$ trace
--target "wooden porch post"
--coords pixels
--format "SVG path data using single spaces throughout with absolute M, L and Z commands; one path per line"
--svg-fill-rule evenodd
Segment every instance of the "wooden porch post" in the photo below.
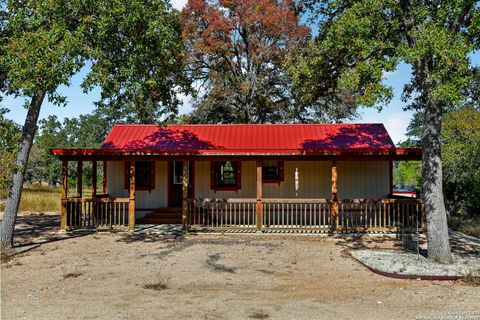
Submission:
M 261 230 L 263 224 L 262 205 L 262 162 L 257 160 L 256 167 L 257 182 L 256 191 L 256 226 L 258 230 Z
M 393 161 L 391 160 L 389 160 L 389 192 L 390 195 L 393 195 Z
M 183 161 L 182 183 L 182 222 L 184 230 L 187 231 L 188 227 L 188 196 L 189 174 L 189 161 Z
M 129 182 L 129 202 L 128 213 L 129 231 L 132 232 L 135 230 L 135 161 L 130 161 Z
M 76 188 L 77 186 L 77 193 L 80 198 L 82 198 L 83 185 L 83 161 L 79 160 L 78 162 L 77 160 L 77 183 Z
M 61 232 L 65 232 L 67 229 L 67 190 L 68 168 L 68 161 L 64 160 L 63 160 L 62 164 L 61 177 L 61 184 L 62 182 L 61 191 L 61 217 L 60 226 Z
M 95 198 L 97 193 L 97 161 L 92 161 L 92 198 Z
M 96 189 L 97 183 L 97 161 L 92 161 L 92 211 L 92 218 L 94 226 L 96 226 L 98 221 L 97 218 L 97 204 L 95 200 L 96 200 L 97 188 Z
M 331 231 L 338 231 L 338 220 L 339 206 L 337 194 L 337 162 L 336 160 L 332 160 L 331 174 L 332 178 L 332 200 L 331 211 L 332 221 Z

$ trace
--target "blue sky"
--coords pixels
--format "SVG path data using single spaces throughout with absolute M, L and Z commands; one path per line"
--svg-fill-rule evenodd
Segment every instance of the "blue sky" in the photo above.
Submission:
M 383 123 L 395 143 L 405 140 L 405 132 L 412 115 L 412 111 L 402 111 L 405 104 L 400 99 L 404 84 L 408 82 L 411 74 L 411 70 L 409 66 L 404 64 L 400 64 L 395 72 L 385 74 L 385 82 L 394 88 L 394 97 L 388 106 L 384 108 L 381 112 L 374 108 L 365 108 L 360 110 L 360 118 L 354 122 L 367 123 Z M 83 70 L 72 78 L 70 86 L 63 86 L 59 88 L 59 92 L 67 97 L 68 102 L 66 107 L 58 107 L 53 105 L 47 101 L 43 104 L 40 118 L 44 118 L 50 115 L 57 115 L 59 119 L 75 117 L 92 112 L 94 108 L 94 102 L 99 99 L 100 90 L 95 89 L 86 94 L 81 91 L 80 84 L 88 69 L 84 68 Z M 23 106 L 25 99 L 8 96 L 1 102 L 1 107 L 6 107 L 11 110 L 6 116 L 20 124 L 23 124 L 26 114 L 26 110 Z M 187 97 L 182 96 L 181 98 L 184 104 L 180 109 L 180 113 L 188 113 L 191 109 L 191 100 Z M 185 5 L 186 0 L 173 0 L 172 3 L 175 8 L 180 9 Z M 477 54 L 472 56 L 473 64 L 480 65 L 480 55 Z

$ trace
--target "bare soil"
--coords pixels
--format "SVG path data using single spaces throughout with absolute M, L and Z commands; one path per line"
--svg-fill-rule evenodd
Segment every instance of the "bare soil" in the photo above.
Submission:
M 40 247 L 16 256 L 1 264 L 1 319 L 411 319 L 430 316 L 453 318 L 458 315 L 480 315 L 480 287 L 468 285 L 464 282 L 437 282 L 391 279 L 372 273 L 346 254 L 344 249 L 369 248 L 400 248 L 402 243 L 391 238 L 365 236 L 360 238 L 248 235 L 190 235 L 186 236 L 144 235 L 131 235 L 123 233 L 82 233 L 67 237 L 58 235 L 58 218 L 54 215 L 20 215 L 18 244 L 43 243 Z M 463 246 L 457 243 L 457 248 L 465 250 Z

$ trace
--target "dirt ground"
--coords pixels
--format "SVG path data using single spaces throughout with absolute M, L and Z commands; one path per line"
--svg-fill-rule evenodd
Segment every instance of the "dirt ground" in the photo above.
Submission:
M 423 317 L 471 319 L 475 316 L 480 318 L 480 288 L 460 282 L 436 282 L 391 279 L 370 272 L 346 254 L 344 249 L 366 248 L 393 248 L 401 246 L 395 239 L 378 237 L 343 238 L 291 236 L 239 235 L 196 235 L 182 236 L 130 235 L 123 233 L 87 233 L 64 237 L 58 235 L 58 217 L 54 215 L 26 215 L 19 217 L 19 243 L 43 243 L 39 247 L 19 255 L 1 265 L 1 319 L 417 319 Z

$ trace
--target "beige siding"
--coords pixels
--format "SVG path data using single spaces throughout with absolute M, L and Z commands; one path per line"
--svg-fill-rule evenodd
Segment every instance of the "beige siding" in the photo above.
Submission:
M 157 161 L 155 165 L 155 188 L 150 191 L 136 191 L 136 208 L 158 208 L 167 206 L 167 161 Z M 128 197 L 128 191 L 124 187 L 124 161 L 109 161 L 107 164 L 107 191 L 110 197 Z
M 263 185 L 263 197 L 268 198 L 331 198 L 331 161 L 285 161 L 284 166 L 284 181 L 280 183 L 268 183 Z M 386 197 L 389 191 L 388 161 L 338 161 L 338 195 L 340 199 L 370 198 L 375 199 Z M 256 198 L 256 176 L 255 161 L 242 162 L 242 188 L 237 191 L 215 191 L 210 189 L 210 161 L 195 161 L 195 198 Z M 156 161 L 156 175 L 155 188 L 151 191 L 138 191 L 136 196 L 137 200 L 136 208 L 158 208 L 167 206 L 167 175 L 167 161 Z M 107 166 L 107 191 L 111 197 L 128 197 L 128 192 L 124 187 L 124 161 L 108 161 Z M 295 172 L 298 172 L 298 190 L 295 189 Z
M 263 197 L 268 198 L 331 198 L 331 161 L 286 161 L 284 165 L 284 181 L 280 183 L 268 183 L 263 185 Z M 371 198 L 376 199 L 385 197 L 389 191 L 389 184 L 388 161 L 338 161 L 338 194 L 340 198 Z M 242 162 L 242 189 L 237 191 L 215 191 L 210 189 L 210 163 L 206 161 L 195 162 L 195 197 L 200 198 L 256 198 L 256 173 L 254 161 Z M 295 189 L 295 172 L 298 172 L 298 190 Z
M 385 198 L 389 192 L 389 170 L 388 161 L 339 161 L 337 170 L 338 174 L 338 197 L 341 199 L 374 199 Z

